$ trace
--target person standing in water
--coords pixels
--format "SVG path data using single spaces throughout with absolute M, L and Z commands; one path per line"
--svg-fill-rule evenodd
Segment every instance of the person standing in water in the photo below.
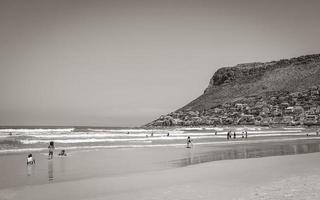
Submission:
M 248 135 L 247 131 L 245 131 L 245 139 L 247 139 Z
M 234 132 L 233 137 L 233 139 L 236 139 L 236 132 Z
M 191 140 L 190 136 L 188 136 L 187 141 L 187 148 L 191 148 L 191 146 L 190 146 L 192 141 Z
M 48 148 L 49 152 L 49 159 L 52 159 L 53 158 L 53 154 L 55 147 L 54 148 L 54 143 L 52 140 L 49 144 Z

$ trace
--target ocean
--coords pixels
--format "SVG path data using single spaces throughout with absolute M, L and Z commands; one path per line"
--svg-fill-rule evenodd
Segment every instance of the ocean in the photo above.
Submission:
M 305 138 L 305 136 L 315 134 L 314 130 L 303 128 L 279 128 L 257 127 L 214 127 L 194 128 L 190 127 L 182 128 L 156 129 L 130 128 L 92 128 L 88 127 L 84 128 L 40 128 L 34 127 L 20 128 L 0 128 L 0 154 L 4 154 L 24 152 L 31 152 L 46 151 L 50 141 L 54 141 L 56 149 L 75 150 L 90 149 L 113 148 L 131 148 L 148 147 L 171 146 L 182 146 L 186 144 L 187 137 L 190 136 L 194 144 L 211 144 L 229 142 L 238 142 L 242 140 L 242 132 L 247 130 L 249 139 L 268 139 L 281 140 L 281 138 L 290 138 L 294 139 Z M 226 140 L 226 133 L 231 130 L 233 135 L 236 131 L 236 139 Z

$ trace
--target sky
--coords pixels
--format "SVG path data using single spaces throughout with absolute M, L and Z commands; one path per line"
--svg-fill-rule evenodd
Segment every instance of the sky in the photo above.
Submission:
M 202 94 L 214 72 L 221 67 L 231 66 L 241 63 L 269 61 L 309 54 L 320 53 L 320 0 L 232 0 L 109 0 L 0 0 L 0 126 L 16 125 L 27 126 L 138 126 L 148 123 L 163 114 L 169 113 L 183 106 Z

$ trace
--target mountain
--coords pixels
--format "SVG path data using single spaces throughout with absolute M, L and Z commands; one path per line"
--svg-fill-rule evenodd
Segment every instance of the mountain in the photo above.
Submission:
M 285 59 L 263 63 L 258 62 L 241 64 L 231 67 L 224 67 L 219 69 L 215 72 L 203 94 L 185 106 L 146 125 L 148 126 L 186 126 L 209 125 L 246 124 L 266 125 L 275 124 L 300 125 L 305 124 L 317 124 L 319 120 L 320 108 L 320 54 L 313 54 L 289 59 Z M 310 121 L 308 117 L 313 119 Z

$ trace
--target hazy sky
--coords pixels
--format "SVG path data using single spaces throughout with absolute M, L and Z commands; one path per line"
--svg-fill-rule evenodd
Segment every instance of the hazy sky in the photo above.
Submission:
M 320 53 L 320 1 L 296 0 L 277 1 L 265 0 L 204 1 L 200 0 L 112 0 L 107 1 L 83 0 L 0 0 L 0 125 L 80 125 L 103 126 L 136 126 L 144 124 L 163 114 L 176 110 L 203 93 L 213 73 L 220 67 L 255 61 L 268 61 L 315 53 Z

